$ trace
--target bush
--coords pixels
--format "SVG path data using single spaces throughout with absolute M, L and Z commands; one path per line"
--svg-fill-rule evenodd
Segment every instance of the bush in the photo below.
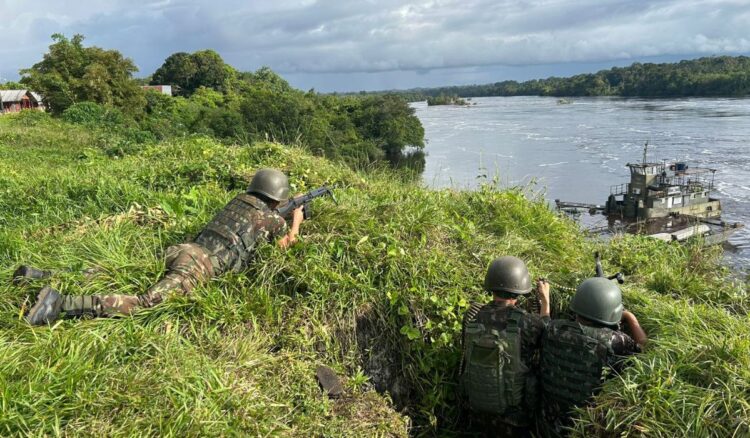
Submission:
M 108 108 L 93 102 L 81 102 L 72 105 L 65 110 L 62 115 L 63 120 L 74 123 L 90 127 L 103 127 L 112 128 L 117 127 L 126 123 L 126 119 L 120 111 L 114 108 Z

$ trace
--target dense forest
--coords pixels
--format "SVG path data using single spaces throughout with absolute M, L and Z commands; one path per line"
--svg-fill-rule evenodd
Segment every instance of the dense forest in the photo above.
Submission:
M 204 50 L 190 54 L 181 52 L 171 55 L 149 79 L 137 79 L 132 76 L 138 71 L 133 61 L 117 51 L 84 46 L 82 34 L 70 38 L 56 34 L 47 54 L 36 65 L 22 70 L 20 83 L 7 83 L 6 88 L 28 88 L 43 95 L 48 109 L 52 114 L 73 122 L 120 133 L 125 139 L 124 144 L 154 141 L 194 134 L 208 135 L 217 139 L 247 144 L 264 139 L 303 146 L 315 154 L 342 161 L 355 167 L 390 165 L 422 171 L 424 163 L 424 129 L 404 98 L 393 95 L 361 96 L 338 96 L 294 89 L 288 82 L 267 67 L 251 72 L 241 72 L 226 64 L 216 51 Z M 142 86 L 150 83 L 154 85 L 172 85 L 175 97 L 152 90 L 144 90 Z
M 552 77 L 545 79 L 520 82 L 511 80 L 481 85 L 470 85 L 412 89 L 400 93 L 406 100 L 415 101 L 442 95 L 456 95 L 461 97 L 538 95 L 539 96 L 611 96 L 634 97 L 660 97 L 723 96 L 738 97 L 750 95 L 750 57 L 717 56 L 690 60 L 684 60 L 677 63 L 635 63 L 628 67 L 621 68 L 617 67 L 591 74 L 581 74 L 566 78 Z

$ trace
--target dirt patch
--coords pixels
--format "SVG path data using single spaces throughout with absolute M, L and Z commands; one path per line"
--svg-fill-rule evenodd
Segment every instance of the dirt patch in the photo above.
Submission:
M 355 319 L 356 325 L 355 331 L 358 351 L 362 359 L 362 367 L 375 389 L 381 393 L 388 393 L 397 409 L 402 410 L 407 406 L 410 396 L 410 391 L 403 373 L 403 359 L 399 353 L 398 337 L 388 325 L 386 321 L 373 306 L 365 306 L 359 310 Z

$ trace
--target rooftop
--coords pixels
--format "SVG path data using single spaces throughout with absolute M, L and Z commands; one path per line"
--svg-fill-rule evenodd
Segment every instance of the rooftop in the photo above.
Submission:
M 33 92 L 29 92 L 29 90 L 21 89 L 23 90 L 0 90 L 0 102 L 17 102 L 21 101 L 24 95 L 29 94 L 38 102 L 41 103 L 43 99 L 38 93 Z

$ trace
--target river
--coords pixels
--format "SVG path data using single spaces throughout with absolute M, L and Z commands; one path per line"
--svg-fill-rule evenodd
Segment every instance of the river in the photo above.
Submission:
M 572 98 L 563 103 L 552 97 L 488 97 L 472 99 L 470 107 L 448 106 L 428 106 L 423 102 L 412 104 L 425 129 L 427 158 L 423 179 L 428 186 L 439 187 L 472 188 L 482 181 L 496 181 L 502 186 L 532 185 L 551 201 L 555 199 L 601 204 L 606 201 L 610 186 L 629 181 L 629 173 L 625 164 L 642 160 L 644 142 L 649 142 L 648 161 L 685 160 L 690 166 L 717 168 L 714 195 L 722 200 L 723 220 L 746 223 L 746 227 L 733 235 L 727 247 L 727 262 L 740 271 L 747 273 L 750 265 L 750 99 L 706 98 L 664 99 Z

